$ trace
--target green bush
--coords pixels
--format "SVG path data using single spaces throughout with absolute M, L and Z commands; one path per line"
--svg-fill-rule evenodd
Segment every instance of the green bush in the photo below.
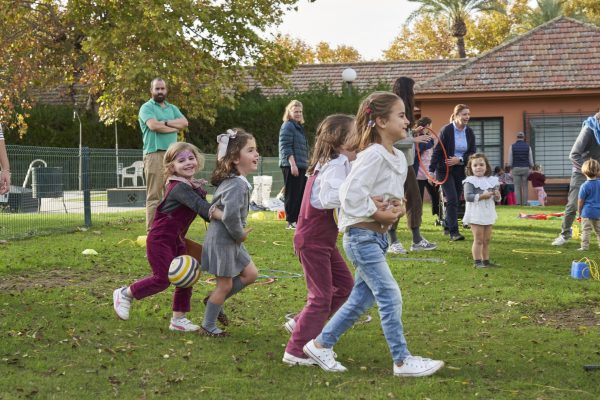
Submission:
M 66 105 L 48 105 L 38 104 L 29 111 L 29 116 L 26 120 L 28 127 L 27 133 L 23 138 L 19 138 L 16 130 L 6 129 L 7 143 L 18 145 L 75 148 L 79 146 L 79 119 L 73 120 L 73 109 Z M 96 113 L 84 111 L 79 111 L 79 115 L 82 125 L 82 140 L 83 146 L 94 148 L 115 148 L 115 130 L 114 125 L 107 126 L 99 120 Z M 142 138 L 139 129 L 122 124 L 118 124 L 119 148 L 141 148 Z
M 217 117 L 214 123 L 203 120 L 191 119 L 186 135 L 187 140 L 197 145 L 205 153 L 216 153 L 216 136 L 229 128 L 236 127 L 243 128 L 255 135 L 260 154 L 266 157 L 278 157 L 278 138 L 285 106 L 295 98 L 304 104 L 305 128 L 310 143 L 313 143 L 315 131 L 320 121 L 328 115 L 336 113 L 355 114 L 360 100 L 374 90 L 390 90 L 386 84 L 382 83 L 370 90 L 346 92 L 342 95 L 334 93 L 326 86 L 315 86 L 304 92 L 292 92 L 285 95 L 268 98 L 257 89 L 241 94 L 234 109 L 224 107 L 217 110 Z M 73 121 L 73 109 L 68 105 L 37 105 L 29 113 L 27 120 L 29 126 L 27 134 L 21 139 L 15 130 L 6 129 L 7 143 L 32 146 L 77 148 L 79 144 L 79 120 Z M 82 111 L 80 115 L 83 135 L 83 145 L 92 148 L 114 148 L 115 144 L 114 125 L 106 126 L 100 121 L 95 113 Z M 119 149 L 138 149 L 142 147 L 142 136 L 138 126 L 134 127 L 118 123 Z
M 314 134 L 319 123 L 328 115 L 338 113 L 355 114 L 360 100 L 372 91 L 353 91 L 342 95 L 334 93 L 327 86 L 315 86 L 308 91 L 301 93 L 290 93 L 285 95 L 268 98 L 261 94 L 259 88 L 241 95 L 238 101 L 238 106 L 234 109 L 223 108 L 218 110 L 217 117 L 214 124 L 198 120 L 190 121 L 189 140 L 195 144 L 203 151 L 209 153 L 216 153 L 216 136 L 233 127 L 241 127 L 255 135 L 259 151 L 263 157 L 278 157 L 278 137 L 285 108 L 291 100 L 296 99 L 304 104 L 305 130 L 311 144 L 314 140 Z M 389 90 L 389 86 L 381 84 L 374 89 Z

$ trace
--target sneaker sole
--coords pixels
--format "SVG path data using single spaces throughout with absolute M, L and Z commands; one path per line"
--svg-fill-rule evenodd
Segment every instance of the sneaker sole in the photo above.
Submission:
M 118 313 L 117 308 L 117 304 L 119 296 L 118 289 L 114 291 L 113 292 L 113 308 L 116 314 L 118 319 L 123 320 L 128 320 L 129 318 L 129 316 L 125 317 L 123 317 Z
M 303 347 L 303 352 L 313 360 L 319 367 L 325 371 L 330 372 L 346 372 L 344 371 L 343 371 L 331 369 L 321 362 L 310 350 L 311 349 L 306 347 Z
M 420 373 L 410 374 L 394 373 L 394 376 L 401 377 L 423 377 L 432 375 L 444 367 L 445 364 L 442 360 L 439 364 L 425 371 L 419 372 Z
M 193 330 L 187 330 L 184 328 L 179 327 L 171 324 L 170 326 L 169 324 L 169 330 L 173 331 L 182 332 L 198 332 L 200 328 Z
M 413 248 L 411 247 L 410 251 L 418 252 L 421 251 L 431 251 L 437 249 L 437 246 L 432 247 L 426 248 L 421 247 L 417 248 Z
M 283 327 L 290 335 L 293 334 L 293 329 L 290 328 L 286 322 L 285 324 L 284 322 Z
M 309 358 L 310 361 L 306 362 L 299 362 L 291 360 L 285 359 L 287 358 L 282 358 L 282 362 L 288 365 L 293 366 L 305 366 L 310 367 L 319 365 L 313 360 Z

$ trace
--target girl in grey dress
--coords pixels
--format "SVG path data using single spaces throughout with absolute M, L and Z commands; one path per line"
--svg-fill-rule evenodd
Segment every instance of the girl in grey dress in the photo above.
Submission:
M 216 275 L 216 288 L 210 295 L 206 304 L 205 316 L 200 331 L 208 336 L 228 336 L 228 333 L 216 327 L 216 320 L 222 312 L 224 301 L 256 280 L 258 272 L 243 244 L 250 230 L 245 228 L 248 211 L 251 186 L 246 178 L 247 174 L 256 171 L 259 157 L 254 136 L 240 129 L 231 129 L 217 138 L 218 144 L 217 164 L 210 182 L 217 187 L 213 199 L 213 206 L 222 210 L 223 214 L 221 221 L 211 221 L 205 238 L 201 263 L 202 270 Z

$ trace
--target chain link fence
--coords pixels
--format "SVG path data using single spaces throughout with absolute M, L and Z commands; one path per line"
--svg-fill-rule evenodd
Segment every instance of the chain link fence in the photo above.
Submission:
M 142 149 L 108 149 L 32 147 L 28 146 L 6 145 L 11 167 L 11 189 L 9 193 L 0 197 L 0 240 L 15 239 L 74 229 L 121 218 L 145 217 L 145 193 Z M 261 158 L 257 175 L 270 175 L 273 179 L 271 196 L 275 196 L 284 183 L 277 157 Z M 216 161 L 216 155 L 206 154 L 204 168 L 196 177 L 209 180 Z M 253 183 L 253 176 L 248 176 L 249 181 Z M 215 188 L 209 187 L 210 194 Z

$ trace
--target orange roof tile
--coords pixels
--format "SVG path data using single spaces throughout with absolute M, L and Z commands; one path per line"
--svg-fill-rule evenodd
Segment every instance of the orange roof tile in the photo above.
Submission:
M 341 75 L 343 70 L 349 67 L 356 71 L 357 77 L 353 84 L 354 89 L 369 89 L 381 82 L 392 85 L 395 79 L 401 76 L 410 76 L 417 82 L 429 79 L 466 62 L 462 59 L 452 59 L 450 60 L 403 61 L 349 63 L 341 64 L 322 64 L 300 65 L 290 74 L 285 77 L 289 83 L 289 87 L 276 86 L 272 87 L 265 87 L 251 78 L 246 79 L 248 88 L 260 87 L 264 95 L 269 96 L 282 95 L 291 91 L 305 92 L 313 85 L 328 85 L 331 90 L 340 93 L 342 88 L 342 80 Z
M 417 83 L 414 91 L 419 94 L 437 93 L 520 91 L 535 91 L 565 89 L 593 89 L 600 88 L 600 29 L 596 26 L 565 17 L 559 17 L 472 59 L 425 82 Z

